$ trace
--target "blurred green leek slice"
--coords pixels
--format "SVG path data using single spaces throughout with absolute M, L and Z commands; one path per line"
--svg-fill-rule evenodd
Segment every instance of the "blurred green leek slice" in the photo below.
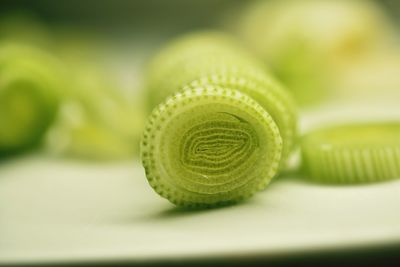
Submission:
M 399 47 L 392 48 L 388 47 L 383 49 L 345 65 L 343 65 L 340 71 L 340 83 L 338 84 L 337 97 L 344 101 L 349 101 L 358 102 L 361 100 L 365 100 L 371 103 L 378 101 L 383 102 L 394 101 L 400 98 L 400 75 L 398 75 L 400 68 L 400 51 Z
M 245 199 L 266 187 L 278 170 L 282 146 L 282 142 L 278 127 L 270 115 L 256 102 L 246 95 L 238 91 L 212 85 L 189 88 L 173 95 L 153 110 L 146 127 L 141 145 L 141 156 L 148 180 L 156 192 L 177 205 L 191 207 L 206 207 L 231 203 Z
M 250 55 L 246 50 L 239 46 L 231 36 L 218 32 L 196 32 L 182 37 L 172 42 L 159 52 L 151 62 L 149 67 L 147 79 L 148 107 L 152 109 L 170 95 L 189 86 L 202 86 L 213 85 L 241 91 L 254 99 L 270 114 L 278 126 L 283 140 L 283 153 L 281 166 L 285 167 L 288 158 L 294 146 L 297 132 L 297 112 L 296 107 L 290 94 L 275 80 L 268 73 L 264 66 Z
M 125 132 L 119 132 L 118 129 L 110 128 L 113 123 L 109 123 L 96 117 L 90 115 L 81 103 L 72 101 L 63 103 L 60 115 L 49 133 L 47 137 L 47 147 L 52 154 L 68 156 L 91 160 L 116 160 L 129 158 L 133 157 L 138 150 L 138 139 L 134 136 L 129 135 Z M 131 121 L 135 121 L 136 118 Z
M 8 43 L 4 43 L 0 45 L 0 154 L 6 155 L 17 152 L 35 146 L 41 141 L 44 134 L 52 123 L 57 112 L 62 83 L 62 73 L 57 61 L 45 52 L 26 46 Z
M 348 0 L 328 0 L 324 1 L 314 0 L 285 0 L 281 1 L 260 1 L 250 5 L 243 13 L 242 17 L 239 21 L 238 30 L 239 34 L 252 49 L 271 66 L 276 75 L 286 84 L 300 104 L 305 106 L 319 102 L 334 93 L 337 80 L 341 78 L 336 71 L 340 69 L 342 65 L 363 56 L 389 42 L 393 35 L 392 27 L 382 11 L 376 4 L 370 1 Z
M 116 55 L 112 52 L 113 47 L 96 32 L 73 28 L 59 28 L 55 40 L 57 53 L 64 63 L 69 72 L 68 90 L 61 106 L 61 111 L 54 125 L 47 136 L 46 141 L 48 151 L 55 155 L 91 160 L 121 160 L 131 158 L 137 154 L 139 149 L 139 141 L 143 128 L 143 106 L 139 99 L 135 99 L 129 92 L 133 89 L 130 84 L 126 85 L 121 83 L 118 72 L 111 66 L 109 57 Z
M 54 126 L 49 133 L 47 140 L 47 147 L 54 154 L 97 160 L 114 160 L 130 158 L 138 153 L 139 145 L 139 136 L 141 135 L 143 122 L 143 114 L 140 103 L 135 103 L 132 98 L 124 97 L 123 93 L 118 91 L 118 83 L 113 78 L 113 74 L 105 71 L 97 66 L 95 66 L 84 61 L 75 61 L 72 67 L 70 84 L 71 88 L 69 95 L 63 102 L 60 114 Z
M 338 126 L 319 130 L 310 133 L 303 138 L 301 147 L 302 151 L 303 167 L 308 177 L 313 180 L 321 182 L 346 184 L 355 183 L 363 183 L 381 181 L 396 178 L 400 178 L 400 122 L 388 122 L 386 123 L 375 123 Z

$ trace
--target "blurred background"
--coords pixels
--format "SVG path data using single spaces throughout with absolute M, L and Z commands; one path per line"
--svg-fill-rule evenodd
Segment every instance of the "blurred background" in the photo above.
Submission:
M 318 116 L 320 110 L 365 113 L 373 111 L 381 116 L 382 107 L 388 110 L 399 106 L 400 92 L 400 2 L 395 0 L 366 1 L 324 0 L 304 1 L 183 0 L 110 0 L 62 1 L 40 0 L 33 1 L 3 0 L 0 5 L 0 169 L 5 169 L 9 160 L 33 153 L 34 157 L 69 159 L 85 162 L 115 162 L 138 161 L 139 140 L 146 117 L 146 64 L 162 45 L 173 38 L 192 31 L 214 29 L 231 33 L 270 69 L 292 93 L 305 120 L 303 130 L 326 119 Z M 392 260 L 397 252 L 378 252 L 374 259 Z M 307 120 L 309 114 L 316 114 L 312 118 Z
M 0 39 L 6 55 L 7 49 L 22 50 L 29 55 L 24 59 L 30 66 L 43 72 L 52 77 L 52 86 L 44 94 L 53 98 L 47 107 L 37 104 L 44 110 L 31 112 L 31 119 L 20 113 L 10 120 L 21 120 L 14 132 L 4 129 L 0 131 L 4 143 L 3 154 L 11 155 L 29 147 L 36 147 L 39 142 L 52 154 L 93 159 L 122 159 L 136 154 L 138 150 L 138 141 L 145 118 L 143 94 L 146 64 L 153 54 L 169 39 L 194 30 L 214 29 L 229 32 L 266 64 L 293 94 L 302 109 L 307 110 L 335 101 L 358 102 L 387 98 L 388 94 L 397 96 L 400 80 L 397 74 L 400 64 L 398 28 L 400 7 L 398 1 L 317 1 L 305 2 L 284 1 L 281 5 L 275 1 L 185 1 L 129 1 L 125 0 L 109 1 L 59 1 L 3 1 L 0 10 Z M 35 125 L 35 113 L 39 116 L 48 116 L 41 123 Z M 35 129 L 30 136 L 22 124 Z M 49 83 L 46 77 L 36 83 Z M 15 94 L 9 98 L 15 99 L 22 94 Z M 44 57 L 48 58 L 40 64 L 36 64 Z M 13 66 L 14 70 L 26 67 Z M 12 79 L 32 79 L 26 77 Z
M 286 86 L 293 94 L 301 109 L 306 111 L 333 102 L 365 102 L 390 101 L 399 96 L 400 79 L 397 74 L 400 64 L 400 54 L 398 30 L 400 8 L 397 1 L 304 1 L 285 1 L 281 3 L 274 1 L 179 1 L 129 1 L 125 0 L 109 1 L 37 1 L 3 1 L 0 10 L 1 25 L 0 38 L 4 48 L 3 54 L 11 54 L 6 50 L 24 50 L 30 68 L 40 69 L 48 76 L 35 83 L 54 83 L 41 96 L 54 98 L 46 105 L 31 106 L 31 118 L 27 118 L 22 111 L 12 119 L 22 121 L 18 125 L 14 125 L 15 131 L 0 129 L 5 143 L 2 154 L 13 154 L 30 147 L 36 147 L 39 142 L 52 154 L 93 159 L 122 159 L 136 154 L 138 150 L 138 141 L 145 118 L 144 98 L 146 64 L 153 54 L 168 40 L 185 33 L 197 30 L 215 29 L 231 33 L 260 59 Z M 21 77 L 11 78 L 33 80 L 22 73 L 25 66 L 11 66 Z M 35 124 L 35 113 L 39 116 L 48 116 L 41 123 Z M 9 97 L 17 102 L 21 95 L 15 93 Z M 35 128 L 30 136 L 24 125 Z M 5 56 L 4 61 L 18 61 L 9 56 Z M 4 112 L 14 107 L 4 107 Z

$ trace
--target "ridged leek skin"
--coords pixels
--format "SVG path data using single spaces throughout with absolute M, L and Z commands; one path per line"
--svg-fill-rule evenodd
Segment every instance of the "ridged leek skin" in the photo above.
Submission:
M 395 122 L 369 123 L 337 126 L 318 130 L 310 133 L 303 138 L 301 146 L 302 149 L 303 167 L 307 178 L 317 182 L 339 184 L 348 184 L 365 183 L 382 181 L 396 178 L 400 178 L 400 123 Z
M 190 207 L 205 207 L 233 203 L 247 198 L 266 187 L 278 170 L 281 156 L 282 140 L 277 126 L 271 116 L 256 102 L 245 94 L 235 90 L 223 88 L 219 86 L 209 85 L 205 87 L 195 87 L 186 89 L 170 97 L 153 111 L 147 124 L 141 146 L 141 154 L 143 163 L 149 183 L 157 193 L 166 198 L 176 205 Z
M 199 86 L 216 85 L 241 91 L 255 100 L 270 114 L 278 126 L 283 140 L 283 152 L 281 167 L 285 167 L 288 158 L 295 145 L 297 133 L 297 109 L 292 97 L 268 72 L 264 65 L 256 59 L 244 49 L 229 35 L 212 31 L 208 32 L 200 32 L 189 34 L 173 41 L 159 52 L 150 63 L 147 78 L 148 106 L 150 110 L 162 102 L 168 96 L 189 86 Z
M 185 36 L 169 44 L 151 61 L 147 77 L 148 106 L 151 111 L 141 145 L 141 156 L 148 181 L 156 192 L 178 206 L 199 207 L 206 207 L 233 203 L 247 198 L 266 187 L 272 178 L 283 168 L 294 145 L 297 129 L 297 115 L 295 105 L 290 95 L 266 72 L 265 67 L 239 46 L 227 35 L 216 32 L 200 32 Z
M 38 144 L 54 119 L 58 109 L 59 96 L 61 89 L 61 80 L 62 75 L 56 60 L 45 52 L 26 46 L 8 43 L 2 43 L 0 46 L 0 154 L 3 155 L 11 154 L 34 146 Z

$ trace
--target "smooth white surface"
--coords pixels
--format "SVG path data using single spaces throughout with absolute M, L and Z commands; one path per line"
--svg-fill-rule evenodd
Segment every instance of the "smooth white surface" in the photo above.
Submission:
M 380 244 L 400 242 L 400 180 L 376 184 L 356 186 L 328 186 L 312 184 L 290 177 L 275 180 L 266 190 L 247 202 L 235 206 L 203 211 L 181 211 L 154 193 L 147 183 L 139 163 L 131 162 L 112 164 L 88 163 L 50 159 L 43 156 L 32 155 L 0 163 L 0 263 L 59 261 L 111 260 L 115 259 L 136 261 L 174 258 L 201 257 L 257 254 L 266 256 L 301 251 Z

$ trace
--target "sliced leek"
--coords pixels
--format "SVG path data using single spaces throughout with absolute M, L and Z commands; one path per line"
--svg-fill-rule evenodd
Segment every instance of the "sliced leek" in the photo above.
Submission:
M 17 152 L 36 145 L 39 143 L 52 122 L 58 109 L 58 103 L 61 85 L 61 72 L 57 71 L 57 64 L 55 60 L 44 52 L 29 47 L 12 44 L 2 44 L 0 47 L 0 154 L 7 154 Z
M 378 4 L 373 1 L 365 0 L 361 1 L 357 0 L 274 0 L 270 1 L 253 1 L 232 24 L 236 23 L 238 34 L 258 56 L 270 65 L 273 71 L 289 88 L 300 105 L 307 105 L 319 103 L 323 100 L 336 94 L 337 84 L 341 82 L 342 68 L 366 56 L 377 49 L 386 49 L 387 45 L 397 35 L 392 24 Z
M 303 167 L 308 177 L 316 181 L 331 183 L 360 183 L 380 181 L 396 178 L 400 178 L 400 123 L 371 123 L 369 124 L 349 125 L 333 127 L 312 132 L 305 136 L 302 141 Z
M 193 207 L 198 207 L 220 205 L 234 202 L 247 198 L 267 185 L 277 172 L 281 155 L 282 143 L 278 128 L 271 116 L 257 103 L 248 96 L 237 91 L 211 85 L 204 87 L 194 87 L 175 94 L 153 111 L 147 124 L 141 146 L 141 156 L 148 180 L 155 191 L 177 205 Z
M 195 207 L 212 206 L 235 202 L 249 197 L 266 186 L 269 182 L 285 164 L 294 144 L 296 133 L 296 110 L 290 95 L 276 81 L 271 78 L 262 65 L 226 35 L 214 32 L 203 32 L 189 35 L 175 41 L 159 53 L 150 64 L 147 80 L 149 110 L 156 106 L 151 113 L 141 145 L 141 156 L 148 180 L 157 193 L 178 205 Z

